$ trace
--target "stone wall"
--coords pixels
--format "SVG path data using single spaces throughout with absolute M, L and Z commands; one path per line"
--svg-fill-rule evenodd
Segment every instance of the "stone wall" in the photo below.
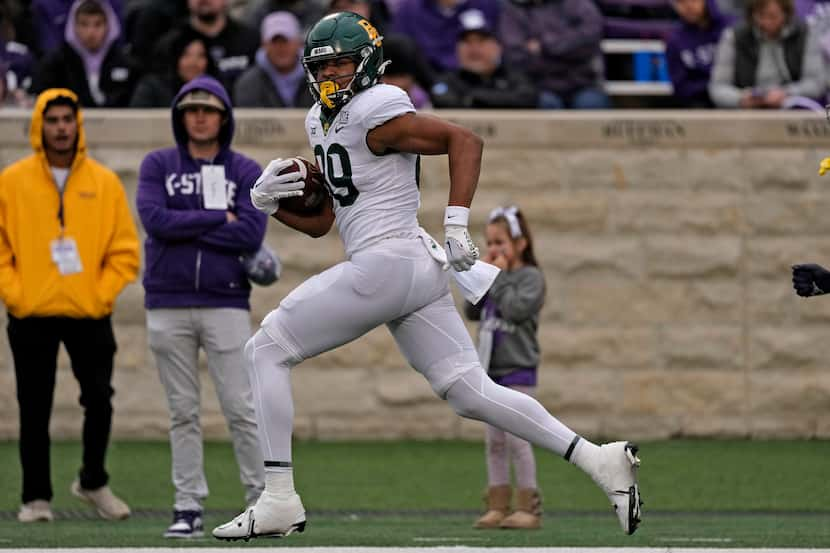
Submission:
M 830 197 L 816 171 L 820 158 L 830 150 L 830 126 L 818 115 L 800 112 L 779 113 L 629 111 L 584 113 L 498 112 L 441 112 L 444 116 L 476 130 L 485 138 L 484 168 L 474 206 L 472 228 L 480 239 L 485 215 L 496 204 L 518 202 L 530 219 L 549 289 L 540 328 L 543 355 L 538 396 L 544 405 L 577 431 L 592 437 L 661 438 L 683 436 L 830 437 L 830 299 L 800 300 L 791 290 L 789 265 L 806 261 L 830 263 Z M 324 439 L 417 437 L 428 438 L 481 437 L 481 424 L 458 418 L 402 360 L 384 327 L 351 344 L 301 364 L 294 373 L 297 436 Z M 118 342 L 114 433 L 117 437 L 158 438 L 167 435 L 166 403 L 146 342 L 141 284 L 136 282 L 122 293 L 114 315 Z M 167 110 L 89 112 L 86 124 L 92 155 L 119 172 L 133 199 L 138 165 L 147 150 L 172 143 Z M 281 253 L 286 269 L 279 284 L 254 290 L 252 321 L 259 321 L 295 284 L 343 258 L 337 233 L 314 241 L 271 221 L 267 240 Z M 299 111 L 239 111 L 236 148 L 262 162 L 277 156 L 309 153 Z M 446 157 L 423 159 L 421 222 L 439 237 L 448 187 Z M 52 427 L 55 438 L 79 436 L 78 388 L 62 351 Z M 0 112 L 0 167 L 28 153 L 26 112 Z M 15 438 L 17 425 L 14 377 L 6 339 L 0 350 L 0 438 Z M 205 372 L 203 423 L 208 437 L 226 437 L 225 425 Z

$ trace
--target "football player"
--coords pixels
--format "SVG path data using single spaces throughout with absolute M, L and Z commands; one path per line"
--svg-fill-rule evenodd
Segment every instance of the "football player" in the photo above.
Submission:
M 474 346 L 449 292 L 447 265 L 457 272 L 471 269 L 479 253 L 467 229 L 469 210 L 479 175 L 483 141 L 469 130 L 432 116 L 416 113 L 404 90 L 377 82 L 384 70 L 382 38 L 368 20 L 348 11 L 327 15 L 314 25 L 307 36 L 303 61 L 315 103 L 304 121 L 308 138 L 330 193 L 330 201 L 319 215 L 302 217 L 279 209 L 279 199 L 302 193 L 303 184 L 299 174 L 278 175 L 292 160 L 274 160 L 251 192 L 254 205 L 291 227 L 313 236 L 324 235 L 336 221 L 348 259 L 307 280 L 283 299 L 278 308 L 268 314 L 246 348 L 266 473 L 266 489 L 256 504 L 212 532 L 216 538 L 230 540 L 265 536 L 280 537 L 305 529 L 306 513 L 293 484 L 291 444 L 293 410 L 289 372 L 299 362 L 351 341 L 385 323 L 409 363 L 426 378 L 437 395 L 446 400 L 459 415 L 483 421 L 556 453 L 586 471 L 608 495 L 624 532 L 631 535 L 640 521 L 640 496 L 636 477 L 637 447 L 625 441 L 596 446 L 563 425 L 530 396 L 495 384 L 482 369 Z M 445 211 L 445 257 L 417 223 L 419 155 L 448 155 L 450 179 L 449 204 Z

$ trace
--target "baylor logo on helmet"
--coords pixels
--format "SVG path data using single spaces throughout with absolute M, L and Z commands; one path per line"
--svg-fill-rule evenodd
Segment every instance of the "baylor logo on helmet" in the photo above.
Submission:
M 373 41 L 378 38 L 378 33 L 374 26 L 372 26 L 370 22 L 366 19 L 362 19 L 356 23 L 365 29 L 368 35 L 369 39 Z

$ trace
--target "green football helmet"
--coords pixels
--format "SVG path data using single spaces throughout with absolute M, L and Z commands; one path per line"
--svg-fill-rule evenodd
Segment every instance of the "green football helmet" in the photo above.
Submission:
M 322 105 L 331 110 L 339 109 L 358 92 L 376 84 L 383 73 L 388 62 L 383 62 L 382 37 L 368 20 L 357 14 L 350 12 L 337 12 L 324 17 L 313 26 L 306 37 L 303 62 L 311 95 Z M 321 64 L 342 57 L 351 57 L 355 63 L 356 68 L 349 85 L 342 89 L 332 81 L 318 81 L 317 72 Z

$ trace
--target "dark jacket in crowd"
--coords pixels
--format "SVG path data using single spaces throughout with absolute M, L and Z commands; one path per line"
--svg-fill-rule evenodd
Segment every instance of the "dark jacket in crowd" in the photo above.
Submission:
M 524 74 L 509 70 L 502 64 L 494 74 L 486 78 L 478 74 L 465 70 L 459 70 L 445 75 L 437 80 L 431 89 L 433 105 L 438 108 L 535 108 L 538 100 L 538 93 L 532 83 Z
M 681 107 L 713 107 L 708 92 L 708 86 L 719 40 L 723 30 L 734 23 L 733 17 L 722 14 L 715 0 L 706 0 L 706 9 L 708 24 L 705 28 L 682 21 L 678 22 L 675 28 L 666 40 L 666 57 L 668 72 L 674 88 L 674 95 Z
M 504 51 L 505 62 L 512 67 L 522 68 L 537 85 L 539 89 L 564 94 L 587 87 L 597 85 L 602 79 L 600 42 L 603 36 L 603 18 L 593 0 L 547 0 L 527 3 L 514 0 L 503 5 L 500 23 L 500 36 Z M 531 54 L 524 46 L 532 38 L 541 42 L 541 53 Z
M 32 45 L 37 54 L 41 56 L 58 49 L 63 44 L 66 23 L 71 20 L 68 14 L 75 0 L 32 0 L 30 9 L 32 14 L 31 18 L 34 28 L 34 33 L 38 44 Z M 124 7 L 124 0 L 106 0 L 112 8 L 119 21 L 123 21 Z
M 170 37 L 170 48 L 164 59 L 160 61 L 159 71 L 145 74 L 138 82 L 133 93 L 129 106 L 136 108 L 170 107 L 179 90 L 184 84 L 178 72 L 179 59 L 190 44 L 196 40 L 204 42 L 201 34 L 195 32 L 189 26 L 181 28 L 177 34 Z M 208 54 L 205 74 L 222 81 L 212 57 Z
M 260 45 L 259 32 L 239 22 L 229 16 L 226 25 L 218 35 L 212 37 L 199 33 L 204 39 L 222 78 L 221 80 L 225 86 L 232 88 L 235 81 L 246 69 L 254 64 L 255 54 Z M 162 38 L 156 51 L 156 56 L 166 56 L 174 36 L 182 30 L 174 29 Z M 195 34 L 199 31 L 191 28 Z
M 65 40 L 59 49 L 44 57 L 36 68 L 30 92 L 37 94 L 49 88 L 68 88 L 77 95 L 82 106 L 89 108 L 100 107 L 124 107 L 128 105 L 137 76 L 135 68 L 117 41 L 121 33 L 118 18 L 107 0 L 99 0 L 107 16 L 108 34 L 104 43 L 98 53 L 92 53 L 84 49 L 75 34 L 73 20 L 81 0 L 75 0 L 69 13 L 66 26 Z M 94 92 L 90 83 L 90 71 L 97 71 L 99 75 L 98 87 L 100 96 Z
M 136 198 L 137 209 L 146 232 L 144 285 L 146 308 L 207 307 L 225 307 L 249 309 L 250 285 L 240 257 L 243 253 L 256 251 L 261 246 L 268 217 L 251 206 L 250 188 L 262 170 L 256 162 L 230 148 L 234 130 L 234 121 L 230 98 L 219 82 L 209 77 L 198 77 L 184 86 L 171 107 L 174 135 L 177 146 L 153 151 L 146 156 L 140 167 Z M 228 224 L 225 210 L 203 209 L 204 201 L 200 184 L 202 166 L 211 163 L 193 158 L 188 151 L 188 136 L 184 126 L 182 112 L 174 107 L 178 99 L 194 89 L 206 90 L 220 98 L 226 107 L 227 120 L 219 136 L 221 149 L 211 164 L 224 166 L 229 201 L 228 210 L 234 212 L 238 220 Z
M 308 89 L 304 68 L 298 63 L 295 73 L 288 77 L 284 77 L 278 74 L 270 64 L 263 49 L 257 52 L 255 65 L 246 70 L 237 80 L 234 86 L 233 100 L 237 107 L 309 108 L 314 104 L 314 100 Z M 279 92 L 274 81 L 274 79 L 286 78 L 296 81 L 291 98 L 283 98 Z

